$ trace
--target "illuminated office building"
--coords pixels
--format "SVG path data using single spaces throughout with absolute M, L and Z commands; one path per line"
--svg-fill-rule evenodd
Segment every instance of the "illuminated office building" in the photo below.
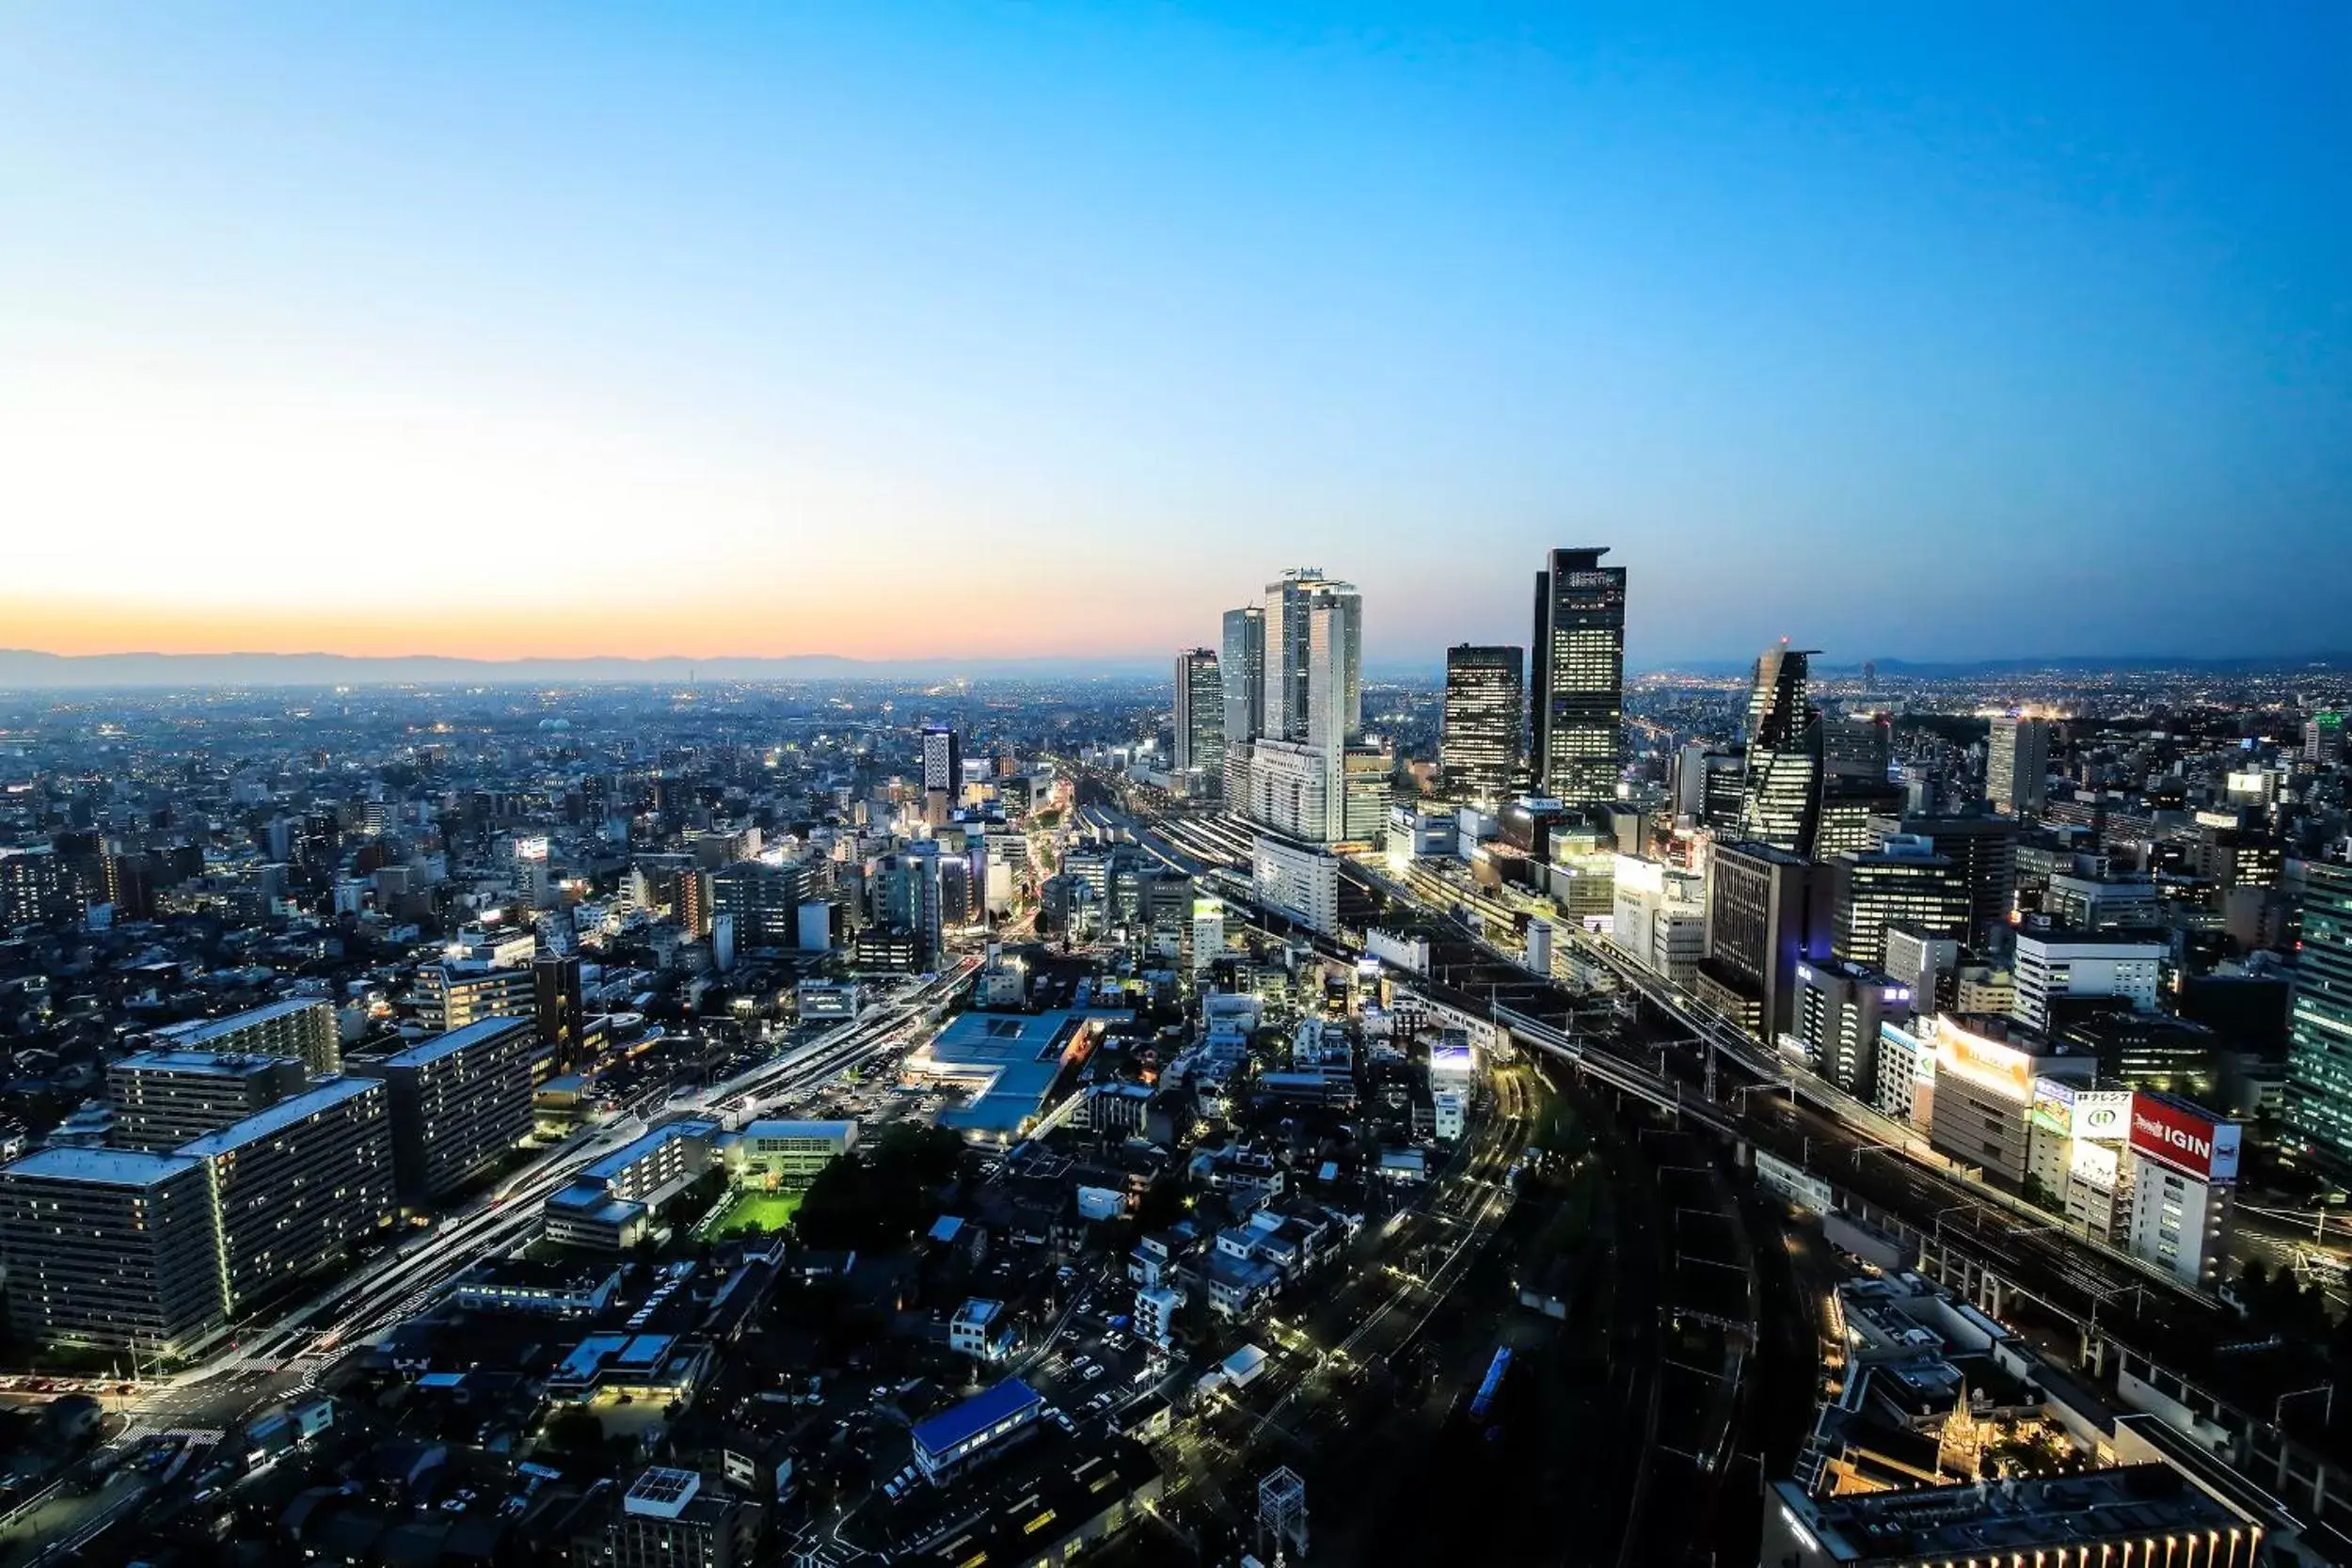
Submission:
M 2315 862 L 2291 863 L 2289 880 L 2300 909 L 2301 943 L 2296 958 L 2290 1023 L 2286 1119 L 2293 1137 L 2340 1165 L 2352 1165 L 2352 866 Z
M 1809 652 L 1779 647 L 1767 651 L 1756 663 L 1747 718 L 1746 774 L 1743 786 L 1740 836 L 1799 855 L 1814 856 L 1820 823 L 1824 768 L 1821 715 L 1808 696 Z
M 1176 656 L 1174 667 L 1173 766 L 1178 774 L 1199 773 L 1212 789 L 1221 781 L 1225 727 L 1225 694 L 1217 651 L 1204 647 L 1184 650 Z
M 1448 785 L 1460 798 L 1481 803 L 1498 803 L 1516 791 L 1521 776 L 1521 743 L 1526 728 L 1522 650 L 1517 647 L 1463 644 L 1447 650 L 1439 754 L 1441 771 Z
M 1529 654 L 1529 758 L 1534 792 L 1572 805 L 1590 805 L 1615 800 L 1622 768 L 1626 571 L 1599 564 L 1606 547 L 1554 549 L 1535 578 L 1534 629 Z
M 1965 940 L 1969 917 L 1968 892 L 1952 861 L 1933 853 L 1929 841 L 1897 834 L 1877 851 L 1843 854 L 1828 863 L 1831 894 L 1831 945 L 1836 957 L 1875 969 L 1884 966 L 1886 929 L 1899 926 L 1925 936 Z
M 2039 814 L 2044 804 L 2049 749 L 2049 726 L 2046 720 L 2003 716 L 1992 720 L 1988 747 L 1987 799 L 1998 810 L 2014 815 Z

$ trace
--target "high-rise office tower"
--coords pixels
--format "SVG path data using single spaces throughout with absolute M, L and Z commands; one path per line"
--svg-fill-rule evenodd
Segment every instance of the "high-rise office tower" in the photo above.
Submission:
M 1264 703 L 1265 625 L 1263 608 L 1252 606 L 1224 611 L 1219 663 L 1225 704 L 1224 735 L 1228 742 L 1250 740 L 1263 733 Z
M 1580 806 L 1615 800 L 1622 766 L 1625 569 L 1600 566 L 1606 547 L 1554 549 L 1535 578 L 1534 634 L 1530 650 L 1530 762 L 1535 792 Z
M 961 793 L 962 778 L 961 738 L 954 727 L 944 725 L 927 725 L 922 733 L 921 749 L 923 785 L 926 792 L 946 791 L 951 800 Z
M 1440 766 L 1447 782 L 1464 800 L 1490 803 L 1502 800 L 1520 784 L 1520 747 L 1525 729 L 1523 651 L 1518 647 L 1463 644 L 1448 649 L 1441 723 Z
M 1823 766 L 1822 719 L 1808 691 L 1809 651 L 1777 647 L 1763 654 L 1756 664 L 1747 721 L 1746 774 L 1742 793 L 1741 836 L 1800 855 L 1814 854 L 1821 810 Z
M 1322 843 L 1341 842 L 1346 832 L 1346 752 L 1360 732 L 1361 603 L 1354 587 L 1327 579 L 1317 571 L 1300 568 L 1268 587 L 1265 611 L 1264 735 L 1250 747 L 1248 799 L 1253 818 L 1286 833 Z
M 1198 771 L 1210 788 L 1221 781 L 1226 698 L 1217 651 L 1203 647 L 1181 651 L 1176 657 L 1174 668 L 1174 768 L 1179 774 Z
M 1335 710 L 1345 739 L 1360 730 L 1360 595 L 1352 585 L 1326 578 L 1319 569 L 1300 568 L 1286 571 L 1280 579 L 1266 586 L 1263 625 L 1263 645 L 1262 735 L 1277 739 L 1311 741 L 1311 731 L 1329 722 Z M 1319 705 L 1311 699 L 1311 672 L 1315 661 L 1315 611 L 1327 610 L 1323 641 L 1324 679 L 1329 684 Z M 1326 710 L 1318 721 L 1311 711 L 1318 705 Z
M 2044 803 L 2049 746 L 2048 722 L 2042 720 L 2004 716 L 1992 720 L 1987 761 L 1987 798 L 1996 809 L 2017 815 L 2040 813 Z
M 2301 860 L 2289 865 L 2288 882 L 2299 907 L 2301 941 L 2296 958 L 2290 1024 L 2286 1119 L 2290 1132 L 2339 1166 L 2352 1165 L 2352 866 Z
M 2339 712 L 2322 711 L 2306 721 L 2303 729 L 2303 755 L 2305 760 L 2321 765 L 2341 764 L 2346 753 L 2344 716 Z
M 1835 955 L 1852 963 L 1877 968 L 1884 962 L 1886 930 L 1896 925 L 1930 937 L 1962 940 L 1968 934 L 1971 911 L 1969 892 L 1959 867 L 1948 858 L 1936 854 L 1929 839 L 1895 834 L 1879 850 L 1864 853 L 1846 852 L 1829 863 L 1831 896 L 1831 946 Z
M 1891 726 L 1887 718 L 1876 714 L 1850 715 L 1823 721 L 1825 772 L 1832 778 L 1860 780 L 1880 784 L 1887 782 L 1891 758 Z
M 1250 770 L 1253 743 L 1263 734 L 1265 642 L 1263 609 L 1251 606 L 1225 611 L 1219 663 L 1225 696 L 1223 767 L 1223 794 L 1233 811 L 1246 811 L 1250 795 Z
M 1772 1040 L 1789 1028 L 1799 963 L 1821 945 L 1818 929 L 1820 904 L 1816 884 L 1819 868 L 1803 857 L 1759 842 L 1727 842 L 1715 845 L 1708 863 L 1705 954 L 1693 982 L 1699 1003 L 1733 1020 L 1756 1038 Z

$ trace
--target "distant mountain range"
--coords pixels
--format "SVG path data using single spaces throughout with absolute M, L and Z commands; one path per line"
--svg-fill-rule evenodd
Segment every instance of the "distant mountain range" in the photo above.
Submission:
M 1006 680 L 1009 679 L 1162 681 L 1169 678 L 1169 661 L 1137 656 L 960 658 L 946 657 L 868 660 L 831 655 L 709 658 L 542 657 L 493 660 L 435 656 L 359 657 L 314 653 L 167 654 L 144 652 L 79 656 L 0 649 L 0 690 L 98 689 L 137 688 L 192 689 L 256 686 L 675 684 L 690 682 Z M 1874 661 L 1881 675 L 1908 679 L 1955 679 L 2053 672 L 2192 671 L 2240 673 L 2314 669 L 2352 672 L 2352 653 L 2293 657 L 2048 657 L 1943 662 L 1881 658 Z M 1367 659 L 1366 675 L 1382 680 L 1434 680 L 1443 668 L 1440 657 Z M 1660 672 L 1718 676 L 1745 673 L 1752 659 L 1679 660 L 1656 667 Z M 1858 675 L 1862 663 L 1816 664 L 1823 675 Z

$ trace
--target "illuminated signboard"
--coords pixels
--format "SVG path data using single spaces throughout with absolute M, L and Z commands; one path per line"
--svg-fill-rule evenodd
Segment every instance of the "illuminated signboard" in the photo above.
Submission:
M 2133 1095 L 2129 1090 L 2076 1091 L 2073 1110 L 2073 1132 L 2076 1138 L 2109 1144 L 2121 1144 L 2127 1141 L 2130 1128 Z
M 1963 1077 L 2024 1104 L 2031 1100 L 2031 1058 L 2014 1048 L 1957 1026 L 1947 1018 L 1940 1021 L 1935 1038 L 1939 1069 Z
M 2102 1191 L 2112 1191 L 2120 1176 L 2120 1154 L 2114 1147 L 2085 1141 L 2078 1138 L 2071 1145 L 2070 1176 Z
M 1620 853 L 1615 856 L 1613 865 L 1614 884 L 1618 890 L 1651 895 L 1660 894 L 1663 891 L 1665 868 L 1662 863 L 1643 858 Z
M 2129 1147 L 2136 1152 L 2202 1181 L 2232 1181 L 2237 1175 L 2241 1129 L 2235 1123 L 2217 1121 L 2191 1102 L 2141 1091 L 2134 1096 Z
M 2038 1077 L 2033 1080 L 2032 1114 L 2038 1122 L 2055 1132 L 2069 1135 L 2073 1132 L 2076 1096 L 2073 1086 L 2061 1081 L 2044 1077 Z

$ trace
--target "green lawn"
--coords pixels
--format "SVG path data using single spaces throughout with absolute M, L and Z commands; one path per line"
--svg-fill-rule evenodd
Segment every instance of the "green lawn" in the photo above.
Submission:
M 799 1192 L 771 1192 L 745 1190 L 735 1196 L 708 1227 L 709 1234 L 720 1235 L 741 1229 L 752 1229 L 764 1232 L 779 1230 L 788 1226 L 802 1202 L 803 1195 Z

